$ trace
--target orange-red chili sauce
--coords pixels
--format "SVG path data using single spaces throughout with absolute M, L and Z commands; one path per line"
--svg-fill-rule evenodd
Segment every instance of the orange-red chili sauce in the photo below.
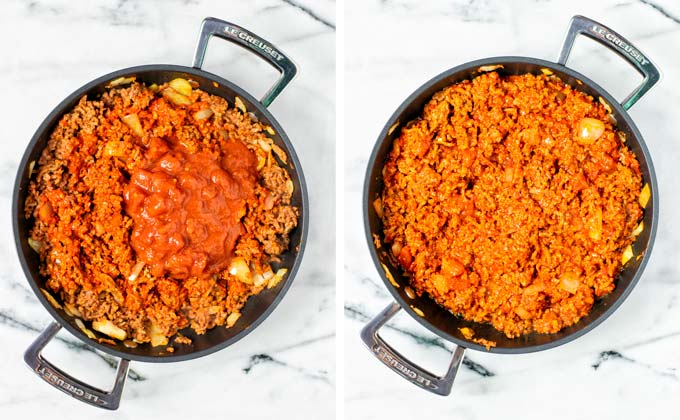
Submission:
M 180 143 L 175 144 L 155 137 L 150 143 L 145 158 L 146 162 L 131 173 L 131 179 L 124 192 L 125 209 L 135 222 L 131 235 L 131 244 L 139 259 L 149 265 L 153 276 L 167 275 L 179 279 L 211 273 L 226 268 L 232 256 L 236 242 L 243 229 L 240 219 L 246 214 L 246 200 L 253 197 L 257 179 L 257 161 L 255 155 L 240 141 L 229 141 L 225 143 L 221 158 L 207 151 L 191 152 Z

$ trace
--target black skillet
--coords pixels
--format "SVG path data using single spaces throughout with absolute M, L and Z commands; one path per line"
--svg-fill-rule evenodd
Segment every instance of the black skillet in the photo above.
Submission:
M 364 185 L 363 202 L 365 232 L 372 258 L 385 284 L 395 300 L 363 328 L 360 336 L 372 353 L 388 367 L 415 385 L 439 395 L 449 395 L 466 348 L 494 353 L 515 354 L 545 350 L 571 341 L 595 328 L 616 310 L 630 293 L 638 281 L 649 258 L 657 227 L 659 199 L 656 179 L 649 153 L 641 135 L 627 111 L 639 99 L 660 79 L 660 73 L 648 58 L 624 38 L 605 26 L 582 16 L 575 16 L 571 20 L 566 39 L 557 62 L 525 57 L 497 57 L 478 60 L 455 67 L 440 74 L 423 85 L 404 101 L 387 122 L 379 136 L 369 161 Z M 639 162 L 644 183 L 650 184 L 651 198 L 644 212 L 644 230 L 633 245 L 634 254 L 641 258 L 632 258 L 624 267 L 618 278 L 615 290 L 597 301 L 588 315 L 575 324 L 555 334 L 530 334 L 512 340 L 489 325 L 467 321 L 445 310 L 426 295 L 419 297 L 405 291 L 410 282 L 399 267 L 394 265 L 387 256 L 388 249 L 375 247 L 374 235 L 383 243 L 382 223 L 371 203 L 381 194 L 383 186 L 382 170 L 393 141 L 399 134 L 398 126 L 419 116 L 424 106 L 435 92 L 455 83 L 472 78 L 498 65 L 503 65 L 496 70 L 505 75 L 533 73 L 541 74 L 543 69 L 548 69 L 572 87 L 610 105 L 619 130 L 626 134 L 626 144 L 635 154 Z M 643 83 L 620 104 L 604 89 L 583 75 L 567 67 L 566 63 L 575 39 L 578 34 L 589 37 L 623 57 L 644 77 Z M 437 376 L 414 364 L 387 344 L 378 334 L 378 330 L 396 314 L 401 308 L 427 329 L 455 345 L 452 361 L 445 375 Z M 496 346 L 489 349 L 465 337 L 459 329 L 464 327 L 471 328 L 475 333 L 474 338 L 482 338 L 496 342 Z M 393 285 L 384 271 L 388 269 L 398 286 Z
M 145 362 L 175 362 L 201 357 L 222 349 L 234 343 L 255 329 L 276 307 L 290 286 L 301 262 L 308 228 L 308 197 L 301 166 L 290 141 L 282 128 L 267 108 L 295 76 L 297 71 L 295 64 L 277 48 L 267 41 L 236 25 L 213 18 L 206 18 L 202 25 L 192 67 L 173 65 L 146 65 L 119 70 L 99 78 L 85 85 L 63 100 L 44 120 L 29 143 L 19 166 L 14 188 L 12 212 L 14 235 L 20 262 L 28 281 L 36 296 L 54 319 L 27 350 L 24 356 L 26 363 L 45 381 L 64 392 L 84 402 L 103 408 L 115 410 L 119 404 L 130 360 Z M 173 353 L 165 351 L 165 347 L 154 347 L 146 344 L 131 349 L 120 343 L 112 345 L 88 338 L 76 324 L 73 318 L 51 304 L 41 292 L 45 280 L 39 273 L 39 259 L 37 253 L 30 248 L 27 241 L 33 221 L 24 217 L 24 207 L 29 181 L 30 164 L 39 159 L 52 130 L 65 113 L 69 112 L 82 97 L 96 98 L 105 92 L 110 81 L 131 76 L 148 85 L 165 83 L 180 76 L 198 82 L 202 90 L 224 98 L 232 105 L 238 96 L 261 123 L 274 127 L 273 141 L 287 153 L 289 160 L 288 165 L 282 165 L 289 173 L 294 184 L 293 205 L 299 207 L 299 226 L 291 232 L 289 250 L 280 256 L 280 266 L 289 268 L 289 275 L 274 288 L 266 290 L 248 300 L 237 323 L 231 328 L 217 327 L 207 331 L 204 335 L 198 335 L 191 329 L 182 330 L 182 334 L 192 339 L 191 345 L 176 345 Z M 281 73 L 281 77 L 260 101 L 233 83 L 201 69 L 210 36 L 216 36 L 244 47 L 267 61 Z M 100 390 L 67 374 L 42 357 L 41 351 L 62 327 L 92 347 L 121 359 L 119 363 L 112 391 Z

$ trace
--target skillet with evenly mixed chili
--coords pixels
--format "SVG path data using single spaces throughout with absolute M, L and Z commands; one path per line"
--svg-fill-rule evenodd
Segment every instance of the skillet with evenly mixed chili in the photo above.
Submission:
M 385 241 L 419 295 L 426 293 L 442 306 L 466 319 L 491 324 L 511 338 L 532 332 L 554 333 L 576 322 L 590 311 L 596 299 L 614 290 L 616 276 L 632 254 L 630 246 L 642 229 L 643 208 L 649 197 L 649 186 L 643 187 L 638 161 L 608 118 L 606 106 L 571 88 L 555 76 L 529 74 L 504 77 L 493 71 L 438 91 L 424 108 L 422 116 L 406 124 L 393 145 L 383 171 L 384 191 L 374 205 L 383 219 Z

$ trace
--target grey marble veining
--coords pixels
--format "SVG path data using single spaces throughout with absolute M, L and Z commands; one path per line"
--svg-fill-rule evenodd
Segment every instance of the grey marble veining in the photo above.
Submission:
M 0 235 L 7 239 L 0 244 L 0 340 L 5 348 L 0 363 L 0 419 L 44 417 L 49 409 L 56 418 L 85 419 L 110 418 L 113 414 L 85 406 L 43 383 L 23 365 L 22 354 L 51 319 L 27 285 L 14 250 L 10 221 L 11 191 L 16 169 L 24 149 L 38 125 L 55 105 L 78 87 L 103 74 L 129 66 L 154 63 L 190 64 L 201 20 L 210 15 L 237 23 L 271 41 L 295 60 L 301 72 L 270 108 L 293 142 L 306 175 L 311 202 L 311 220 L 335 218 L 334 174 L 335 94 L 335 1 L 272 0 L 245 2 L 208 0 L 108 0 L 97 2 L 61 0 L 49 1 L 7 0 L 0 3 L 0 76 L 0 96 L 13 99 L 0 102 L 2 150 L 0 157 L 0 214 L 5 223 L 0 224 Z M 269 419 L 284 413 L 295 413 L 298 419 L 330 418 L 334 416 L 335 370 L 334 275 L 335 243 L 333 227 L 314 223 L 310 227 L 307 250 L 299 272 L 289 292 L 271 316 L 243 340 L 215 354 L 187 362 L 168 364 L 132 363 L 121 406 L 114 416 L 121 419 L 156 418 L 219 418 L 226 416 Z M 111 387 L 117 359 L 91 349 L 69 334 L 62 331 L 46 350 L 46 356 L 72 374 L 103 388 Z M 273 69 L 245 51 L 218 40 L 210 43 L 205 69 L 235 81 L 258 97 L 277 77 Z

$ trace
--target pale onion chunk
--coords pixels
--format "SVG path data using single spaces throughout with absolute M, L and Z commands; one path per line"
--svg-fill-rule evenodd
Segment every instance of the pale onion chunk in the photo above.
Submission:
M 135 112 L 134 114 L 129 114 L 123 117 L 122 118 L 123 123 L 129 127 L 133 133 L 139 137 L 143 137 L 145 134 L 138 116 Z
M 28 239 L 28 243 L 29 245 L 35 252 L 40 253 L 40 251 L 42 248 L 44 244 L 40 241 L 35 240 L 30 237 Z
M 578 135 L 577 140 L 579 143 L 588 145 L 593 143 L 602 136 L 605 130 L 605 126 L 603 122 L 599 120 L 592 118 L 584 118 L 579 121 L 577 129 Z
M 176 105 L 189 105 L 193 103 L 190 98 L 177 92 L 177 91 L 170 87 L 163 89 L 162 96 L 171 102 Z
M 137 77 L 133 76 L 129 77 L 124 77 L 124 76 L 113 80 L 113 81 L 109 82 L 108 86 L 109 88 L 113 87 L 126 85 L 131 83 L 135 81 Z
M 625 265 L 634 255 L 632 247 L 632 245 L 628 245 L 624 250 L 621 257 L 622 265 Z
M 279 159 L 284 163 L 282 164 L 287 164 L 287 156 L 285 152 L 282 148 L 275 144 L 272 144 L 271 147 L 274 152 Z
M 253 284 L 253 277 L 250 269 L 244 258 L 240 257 L 236 257 L 232 259 L 229 268 L 229 273 L 236 278 L 242 282 L 248 284 Z
M 64 309 L 67 314 L 74 317 L 82 317 L 82 314 L 74 305 L 67 303 L 64 304 Z
M 602 209 L 598 207 L 595 211 L 594 214 L 589 221 L 589 229 L 588 234 L 590 238 L 596 241 L 601 240 L 603 222 Z
M 384 214 L 383 209 L 382 202 L 381 198 L 376 198 L 373 202 L 373 206 L 377 216 L 381 219 L 383 218 Z
M 190 96 L 192 92 L 192 87 L 190 83 L 186 79 L 180 78 L 176 78 L 169 82 L 169 86 L 177 92 L 182 95 L 186 96 Z
M 46 290 L 42 288 L 40 290 L 54 308 L 62 309 L 62 307 L 60 303 Z
M 141 272 L 145 265 L 144 261 L 140 261 L 135 264 L 135 265 L 132 270 L 130 275 L 128 277 L 128 281 L 132 282 L 136 280 Z
M 269 289 L 276 287 L 283 278 L 288 271 L 288 269 L 284 268 L 280 268 L 269 280 L 269 282 L 267 286 Z
M 240 110 L 241 112 L 245 114 L 247 111 L 247 109 L 244 103 L 241 99 L 240 97 L 236 96 L 235 99 L 235 104 L 236 108 Z
M 572 294 L 575 294 L 580 284 L 580 280 L 577 274 L 573 272 L 565 272 L 562 276 L 560 280 L 560 284 L 562 289 Z
M 639 196 L 639 203 L 642 208 L 646 208 L 647 205 L 651 196 L 651 192 L 650 189 L 649 184 L 645 184 L 641 191 L 641 192 Z
M 97 338 L 95 334 L 90 330 L 86 328 L 82 320 L 78 318 L 75 318 L 75 322 L 76 324 L 83 333 L 85 333 L 88 338 L 93 339 L 93 340 Z
M 117 326 L 111 321 L 107 319 L 101 320 L 96 320 L 92 322 L 92 328 L 97 331 L 113 338 L 120 340 L 125 340 L 128 334 L 122 329 Z
M 168 338 L 164 335 L 163 335 L 158 327 L 155 323 L 152 323 L 150 329 L 149 334 L 151 341 L 151 345 L 155 347 L 158 346 L 165 346 L 168 342 Z
M 241 316 L 241 313 L 237 312 L 233 312 L 227 316 L 226 323 L 226 327 L 229 328 L 233 326 L 238 320 Z
M 637 237 L 644 229 L 644 221 L 640 221 L 640 222 L 637 226 L 631 233 L 631 237 Z
M 205 120 L 211 117 L 214 113 L 212 109 L 208 107 L 195 112 L 193 116 L 195 120 L 200 121 Z

